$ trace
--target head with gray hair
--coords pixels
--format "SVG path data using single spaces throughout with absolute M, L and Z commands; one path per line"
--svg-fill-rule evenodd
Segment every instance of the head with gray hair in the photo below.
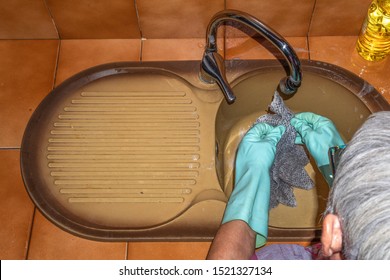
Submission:
M 330 194 L 326 213 L 337 215 L 340 221 L 342 236 L 342 253 L 348 259 L 390 259 L 390 112 L 379 112 L 371 115 L 353 137 L 341 157 Z

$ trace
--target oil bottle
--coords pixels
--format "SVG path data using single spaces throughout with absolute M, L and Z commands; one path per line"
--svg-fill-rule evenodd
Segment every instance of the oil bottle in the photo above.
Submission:
M 365 59 L 369 61 L 379 61 L 385 58 L 390 52 L 390 0 L 373 0 L 369 7 L 367 15 L 362 27 L 356 46 L 357 52 Z

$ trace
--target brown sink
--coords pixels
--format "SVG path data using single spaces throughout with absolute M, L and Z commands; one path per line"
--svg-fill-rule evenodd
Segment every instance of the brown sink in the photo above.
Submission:
M 114 63 L 91 68 L 72 77 L 48 94 L 34 113 L 26 129 L 21 149 L 21 166 L 26 188 L 35 205 L 47 218 L 62 229 L 85 238 L 103 241 L 211 240 L 217 230 L 233 185 L 234 155 L 240 139 L 256 118 L 265 113 L 280 78 L 286 75 L 284 68 L 277 60 L 227 61 L 227 75 L 237 97 L 235 104 L 227 105 L 217 85 L 207 85 L 199 80 L 199 61 Z M 390 109 L 389 104 L 373 87 L 355 75 L 336 66 L 314 61 L 302 61 L 303 81 L 301 89 L 285 103 L 295 112 L 310 111 L 329 117 L 335 122 L 347 142 L 359 126 L 371 112 Z M 325 205 L 328 189 L 316 169 L 315 164 L 306 167 L 317 185 L 312 191 L 296 191 L 298 207 L 294 208 L 280 206 L 270 211 L 270 240 L 309 240 L 316 236 L 320 227 L 320 217 Z

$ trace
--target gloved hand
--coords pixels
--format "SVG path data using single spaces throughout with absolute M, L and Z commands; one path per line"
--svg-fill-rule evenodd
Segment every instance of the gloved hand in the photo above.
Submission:
M 299 134 L 295 142 L 297 144 L 305 144 L 310 153 L 313 157 L 319 169 L 326 180 L 329 186 L 331 186 L 333 182 L 333 177 L 328 154 L 329 148 L 336 146 L 344 145 L 344 142 L 332 121 L 325 117 L 308 112 L 304 112 L 295 115 L 291 120 L 291 124 Z
M 235 172 L 235 186 L 227 204 L 222 223 L 225 223 L 234 220 L 243 220 L 257 233 L 256 240 L 256 248 L 265 244 L 268 234 L 268 218 L 270 194 L 270 170 L 273 163 L 276 151 L 276 146 L 285 131 L 285 127 L 281 126 L 273 127 L 264 123 L 258 123 L 249 130 L 240 143 L 236 159 Z

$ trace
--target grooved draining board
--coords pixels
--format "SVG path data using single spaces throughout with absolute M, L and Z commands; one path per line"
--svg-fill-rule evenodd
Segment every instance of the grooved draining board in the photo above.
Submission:
M 151 72 L 140 69 L 127 71 L 123 69 L 76 85 L 84 77 L 74 78 L 48 96 L 35 113 L 26 132 L 28 139 L 23 148 L 24 171 L 29 170 L 31 175 L 24 176 L 30 188 L 30 194 L 46 216 L 64 229 L 92 239 L 175 239 L 179 238 L 198 239 L 210 238 L 220 222 L 227 198 L 220 187 L 214 170 L 214 129 L 213 120 L 220 96 L 215 92 L 206 93 L 212 97 L 209 101 L 199 96 L 198 89 L 178 76 L 159 68 Z M 104 71 L 96 68 L 94 72 Z

